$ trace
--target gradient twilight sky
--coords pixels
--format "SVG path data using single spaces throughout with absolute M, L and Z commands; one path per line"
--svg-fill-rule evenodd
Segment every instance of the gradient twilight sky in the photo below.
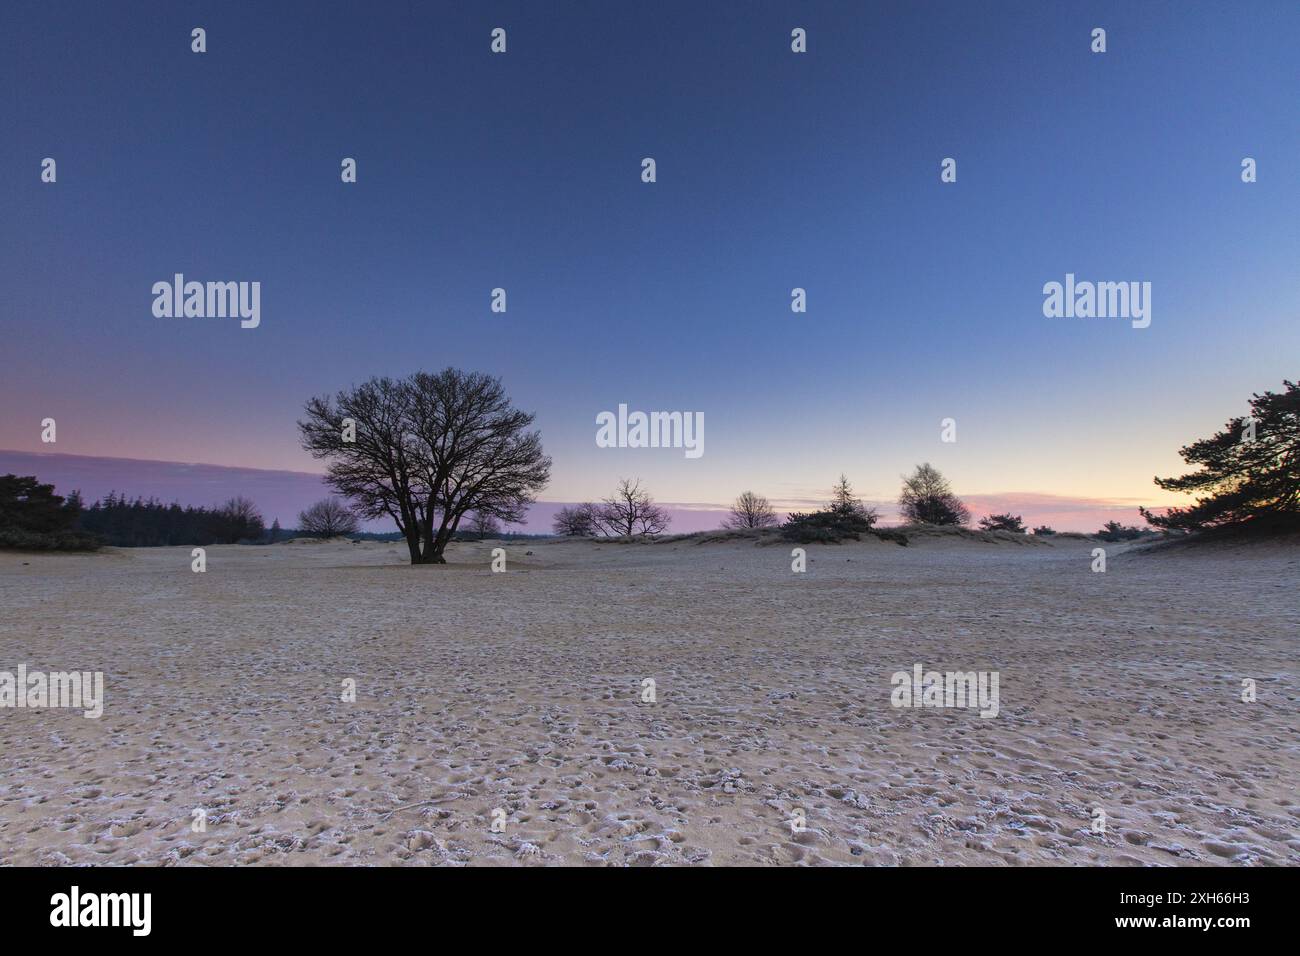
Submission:
M 534 411 L 554 467 L 547 501 L 597 499 L 622 475 L 640 476 L 661 502 L 723 504 L 748 487 L 783 503 L 823 496 L 842 470 L 866 499 L 893 499 L 901 473 L 928 459 L 950 476 L 958 493 L 1022 505 L 1042 498 L 1173 503 L 1150 479 L 1183 470 L 1176 449 L 1246 410 L 1246 398 L 1296 376 L 1300 342 L 1300 3 L 627 3 L 6 3 L 0 9 L 0 310 L 5 372 L 0 382 L 0 449 L 320 472 L 298 443 L 295 423 L 305 398 L 380 375 L 456 366 L 499 374 L 518 406 Z M 179 271 L 188 279 L 261 281 L 261 327 L 244 331 L 234 319 L 155 319 L 151 286 Z M 706 453 L 596 448 L 595 414 L 624 402 L 634 409 L 703 411 Z M 1045 319 L 1042 286 L 1070 272 L 1085 280 L 1152 282 L 1152 325 L 1137 331 L 1122 319 Z M 40 443 L 40 419 L 58 420 L 57 447 Z M 489 53 L 489 32 L 507 28 L 509 53 Z M 359 183 L 340 183 L 342 157 L 357 158 Z M 808 30 L 808 54 L 790 53 L 792 27 Z M 1092 27 L 1107 28 L 1108 53 L 1089 52 Z M 958 159 L 958 183 L 939 182 L 940 160 Z M 808 313 L 790 312 L 790 289 L 807 288 Z M 207 29 L 208 53 L 189 52 L 192 27 Z M 489 312 L 494 286 L 508 289 L 508 313 Z M 958 442 L 940 443 L 940 419 L 957 419 Z M 644 156 L 658 161 L 658 183 L 639 181 Z M 58 160 L 58 183 L 39 181 L 45 156 Z M 1240 182 L 1245 156 L 1258 160 L 1258 183 Z

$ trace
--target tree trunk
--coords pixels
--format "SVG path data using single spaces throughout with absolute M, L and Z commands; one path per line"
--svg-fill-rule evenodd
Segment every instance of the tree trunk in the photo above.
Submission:
M 450 518 L 445 515 L 437 533 L 426 539 L 425 558 L 426 563 L 438 563 L 445 564 L 444 552 L 447 545 L 453 539 L 462 516 L 458 514 Z
M 397 524 L 407 544 L 412 564 L 419 563 L 420 553 L 418 531 L 415 522 L 409 520 L 405 521 L 398 520 Z M 403 515 L 407 515 L 407 509 L 403 506 Z
M 445 564 L 446 560 L 443 555 L 446 546 L 451 536 L 443 528 L 438 533 L 428 544 L 425 551 L 425 562 Z

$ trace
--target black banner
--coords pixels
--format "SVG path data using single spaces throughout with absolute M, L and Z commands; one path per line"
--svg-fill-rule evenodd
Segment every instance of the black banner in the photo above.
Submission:
M 770 932 L 772 921 L 864 933 L 875 930 L 966 941 L 997 939 L 996 933 L 1041 929 L 1065 933 L 1056 940 L 1135 937 L 1146 943 L 1202 937 L 1229 946 L 1258 929 L 1282 930 L 1290 921 L 1281 915 L 1295 874 L 1283 869 L 1018 869 L 1012 868 L 731 871 L 709 868 L 674 871 L 566 869 L 285 868 L 0 869 L 0 909 L 9 942 L 77 933 L 79 943 L 108 938 L 128 943 L 283 941 L 340 944 L 352 939 L 373 941 L 377 929 L 395 930 L 436 918 L 440 934 L 488 921 L 518 930 L 530 925 L 581 933 L 586 925 L 594 938 L 612 930 L 650 934 L 670 931 L 685 918 L 705 919 L 730 933 Z M 747 899 L 762 906 L 756 920 L 751 906 L 737 905 Z

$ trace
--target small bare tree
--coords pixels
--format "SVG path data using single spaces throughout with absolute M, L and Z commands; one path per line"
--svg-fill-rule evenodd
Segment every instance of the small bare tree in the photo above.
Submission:
M 583 503 L 571 507 L 565 506 L 558 510 L 553 521 L 553 533 L 557 535 L 577 537 L 591 537 L 596 536 L 598 530 L 595 523 L 594 516 L 595 506 L 589 503 Z
M 612 496 L 603 500 L 602 504 L 593 510 L 593 522 L 602 533 L 608 536 L 630 536 L 634 534 L 650 535 L 660 533 L 668 527 L 670 520 L 665 511 L 654 503 L 648 492 L 641 488 L 640 480 L 621 479 L 617 490 Z
M 348 505 L 336 498 L 327 498 L 313 504 L 299 514 L 298 520 L 299 530 L 321 537 L 332 537 L 356 533 L 359 529 L 359 521 L 357 516 Z
M 766 498 L 751 491 L 744 491 L 733 503 L 729 517 L 723 521 L 723 527 L 735 529 L 756 528 L 765 528 L 775 526 L 778 520 L 774 510 Z
M 212 517 L 212 524 L 217 540 L 226 543 L 235 543 L 242 540 L 259 539 L 266 533 L 263 518 L 255 503 L 242 496 L 236 496 L 229 499 L 223 504 L 214 509 Z
M 913 523 L 939 525 L 965 525 L 969 520 L 969 511 L 953 492 L 946 478 L 928 462 L 918 466 L 911 476 L 905 476 L 899 499 L 900 510 L 904 518 Z
M 487 538 L 498 537 L 502 532 L 502 527 L 499 521 L 489 513 L 476 511 L 469 516 L 468 529 L 473 536 L 480 540 Z

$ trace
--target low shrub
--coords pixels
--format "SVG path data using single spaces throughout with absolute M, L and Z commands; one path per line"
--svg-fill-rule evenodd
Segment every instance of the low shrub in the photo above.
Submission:
M 98 551 L 103 545 L 102 540 L 94 535 L 68 531 L 34 532 L 10 528 L 0 530 L 0 548 L 18 550 L 41 551 Z

